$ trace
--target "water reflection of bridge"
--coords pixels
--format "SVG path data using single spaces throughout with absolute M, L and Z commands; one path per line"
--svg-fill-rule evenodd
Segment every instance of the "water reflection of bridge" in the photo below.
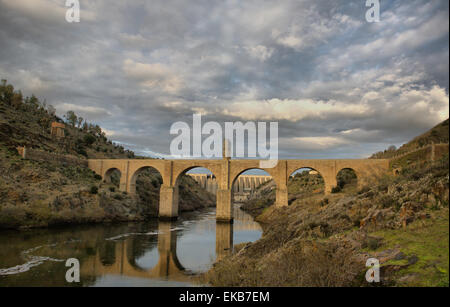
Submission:
M 99 248 L 94 255 L 85 260 L 81 264 L 81 275 L 88 276 L 123 275 L 129 277 L 133 277 L 149 279 L 168 279 L 180 282 L 190 282 L 193 273 L 183 267 L 177 256 L 177 232 L 174 227 L 174 222 L 160 221 L 158 228 L 157 241 L 157 246 L 159 257 L 158 262 L 152 269 L 143 269 L 136 264 L 132 253 L 134 241 L 130 239 L 126 239 L 119 241 L 113 241 L 114 245 L 113 256 L 114 260 L 107 264 L 102 261 L 102 256 Z M 233 223 L 216 222 L 216 262 L 233 252 Z
M 260 225 L 254 221 L 251 215 L 248 214 L 241 210 L 238 205 L 234 205 L 233 212 L 235 218 L 234 223 L 233 229 L 236 233 L 236 231 L 247 231 L 251 230 L 260 231 L 261 229 Z M 196 226 L 197 229 L 207 231 L 214 231 L 214 227 L 216 227 L 215 221 L 211 221 L 210 223 L 203 223 Z

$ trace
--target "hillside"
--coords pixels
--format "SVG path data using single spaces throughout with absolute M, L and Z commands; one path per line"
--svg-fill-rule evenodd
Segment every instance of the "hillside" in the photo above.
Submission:
M 71 111 L 65 115 L 65 138 L 56 138 L 51 136 L 51 122 L 64 122 L 55 115 L 55 111 L 52 106 L 40 101 L 35 97 L 25 97 L 4 79 L 0 85 L 0 228 L 37 227 L 73 223 L 103 222 L 139 220 L 157 216 L 158 209 L 159 175 L 151 172 L 144 172 L 138 179 L 138 197 L 132 197 L 123 192 L 118 191 L 118 182 L 103 183 L 99 177 L 86 167 L 66 164 L 52 159 L 41 161 L 25 160 L 18 154 L 17 147 L 22 146 L 53 153 L 75 156 L 80 159 L 93 158 L 135 158 L 134 153 L 108 140 L 100 127 L 86 122 Z M 182 180 L 183 191 L 186 200 L 180 204 L 180 211 L 188 211 L 214 205 L 214 196 L 203 190 L 189 176 Z
M 250 213 L 256 215 L 264 230 L 263 237 L 254 243 L 243 243 L 235 246 L 233 255 L 219 262 L 201 278 L 201 282 L 207 282 L 215 286 L 396 286 L 449 286 L 449 165 L 448 154 L 435 161 L 410 161 L 397 176 L 389 174 L 377 179 L 376 183 L 358 188 L 342 189 L 326 196 L 319 194 L 296 199 L 288 207 L 280 208 L 269 206 L 274 201 L 260 200 L 260 208 L 251 207 Z M 369 284 L 365 279 L 367 258 L 377 258 L 380 262 L 381 284 Z M 428 132 L 413 140 L 410 144 L 433 141 L 436 133 Z M 445 121 L 439 127 L 445 127 Z
M 423 147 L 427 145 L 443 143 L 449 143 L 449 118 L 421 135 L 418 136 L 403 145 L 399 148 L 391 147 L 383 151 L 378 152 L 372 155 L 370 158 L 384 159 L 388 159 L 393 157 L 396 155 L 403 154 L 417 149 Z

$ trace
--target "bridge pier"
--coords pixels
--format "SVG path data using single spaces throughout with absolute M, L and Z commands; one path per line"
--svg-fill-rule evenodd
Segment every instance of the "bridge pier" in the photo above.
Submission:
M 288 206 L 288 193 L 287 186 L 285 187 L 276 188 L 276 203 L 275 201 L 276 207 L 281 207 Z
M 232 254 L 233 248 L 233 223 L 219 222 L 219 220 L 216 224 L 216 262 L 219 261 L 227 256 Z
M 178 215 L 178 187 L 173 187 L 163 184 L 160 189 L 159 215 L 159 218 L 163 220 L 173 220 L 177 219 Z
M 325 186 L 324 191 L 325 195 L 331 194 L 333 188 L 337 186 L 337 183 L 336 176 L 326 176 L 328 177 L 322 176 L 324 180 L 325 184 Z
M 121 176 L 120 180 L 119 189 L 122 192 L 128 192 L 127 177 L 128 176 Z
M 216 200 L 216 219 L 217 221 L 226 222 L 232 222 L 233 220 L 232 194 L 232 190 L 230 189 L 219 189 L 218 191 L 217 189 Z
M 279 161 L 277 165 L 277 169 L 276 171 L 277 173 L 274 178 L 273 178 L 276 184 L 276 199 L 275 203 L 276 207 L 283 207 L 288 206 L 288 193 L 287 184 L 289 173 L 288 175 L 287 168 L 287 162 L 285 161 L 283 162 Z

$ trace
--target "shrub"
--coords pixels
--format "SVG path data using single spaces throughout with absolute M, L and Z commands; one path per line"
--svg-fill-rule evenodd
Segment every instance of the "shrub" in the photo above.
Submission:
M 367 240 L 367 247 L 371 250 L 375 250 L 380 247 L 380 240 L 376 238 L 369 237 Z
M 329 202 L 328 198 L 324 198 L 324 199 L 320 201 L 319 205 L 323 207 L 324 206 L 328 205 L 329 203 Z
M 392 207 L 395 205 L 395 200 L 389 195 L 383 195 L 380 199 L 380 204 L 381 204 L 383 208 L 387 208 Z
M 123 200 L 123 196 L 120 194 L 115 194 L 113 197 L 114 199 L 119 200 Z
M 341 191 L 341 187 L 337 186 L 335 187 L 333 187 L 331 191 L 331 193 L 337 193 Z
M 91 186 L 90 191 L 91 194 L 97 194 L 98 192 L 98 187 L 96 186 Z
M 153 187 L 158 188 L 160 184 L 158 180 L 156 179 L 158 178 L 154 178 L 151 180 L 151 184 L 152 182 Z
M 88 157 L 88 155 L 85 149 L 83 148 L 78 148 L 76 151 L 77 153 L 86 157 Z
M 96 139 L 93 135 L 89 134 L 86 134 L 83 139 L 83 142 L 87 145 L 89 146 L 93 144 L 96 140 Z
M 363 194 L 370 191 L 370 187 L 368 186 L 363 186 L 358 192 L 358 194 Z
M 97 174 L 95 174 L 94 177 L 94 179 L 99 180 L 103 179 L 101 178 L 103 177 Z

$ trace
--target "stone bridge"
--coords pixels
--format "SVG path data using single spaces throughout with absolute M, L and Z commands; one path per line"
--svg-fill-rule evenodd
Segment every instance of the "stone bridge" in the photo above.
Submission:
M 160 190 L 159 214 L 162 219 L 172 219 L 178 217 L 178 180 L 181 175 L 196 167 L 206 168 L 213 173 L 217 181 L 216 204 L 216 219 L 222 221 L 233 221 L 233 193 L 232 188 L 239 175 L 250 169 L 261 169 L 270 174 L 276 185 L 276 206 L 288 206 L 288 198 L 287 182 L 290 175 L 297 170 L 303 168 L 310 168 L 320 173 L 325 183 L 325 193 L 329 193 L 337 184 L 336 176 L 341 169 L 352 169 L 356 173 L 359 185 L 366 183 L 372 178 L 388 172 L 389 168 L 389 160 L 381 159 L 334 159 L 322 160 L 318 159 L 306 160 L 279 160 L 276 166 L 272 168 L 260 168 L 260 160 L 244 160 L 226 158 L 213 160 L 196 160 L 192 159 L 184 160 L 136 159 L 88 159 L 88 167 L 101 176 L 106 182 L 110 182 L 113 171 L 117 170 L 121 173 L 120 182 L 120 190 L 125 191 L 132 195 L 136 194 L 136 180 L 140 172 L 146 168 L 155 168 L 161 175 L 163 183 Z

